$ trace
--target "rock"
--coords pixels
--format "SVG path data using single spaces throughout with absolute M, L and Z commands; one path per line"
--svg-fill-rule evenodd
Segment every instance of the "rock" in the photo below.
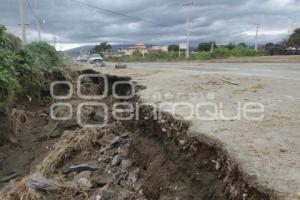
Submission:
M 88 189 L 92 188 L 92 184 L 91 183 L 88 179 L 84 178 L 80 178 L 77 182 L 80 187 L 84 189 Z
M 11 173 L 11 174 L 7 176 L 0 179 L 0 182 L 7 182 L 11 180 L 12 179 L 13 179 L 18 176 L 17 173 Z
M 125 132 L 127 133 L 122 134 L 122 136 L 121 137 L 125 139 L 129 137 L 129 133 Z
M 106 151 L 110 149 L 109 147 L 101 147 L 100 152 L 100 154 L 102 154 L 106 152 Z
M 99 195 L 97 195 L 96 198 L 96 200 L 101 200 L 101 196 Z
M 113 158 L 112 163 L 111 162 L 112 167 L 117 166 L 119 165 L 121 161 L 121 157 L 119 155 L 115 155 Z
M 63 182 L 63 187 L 66 188 L 78 188 L 78 184 L 73 182 L 68 181 L 64 183 Z
M 55 191 L 59 190 L 60 186 L 58 182 L 54 180 L 50 179 L 48 179 L 44 177 L 39 174 L 36 174 L 29 177 L 25 180 L 25 183 L 26 187 L 39 191 L 47 192 L 50 191 Z
M 100 122 L 104 122 L 106 116 L 104 112 L 98 111 L 94 114 L 93 120 L 94 119 L 96 121 Z
M 3 186 L 5 187 L 1 188 L 0 192 L 3 193 L 10 191 L 10 190 L 16 186 L 16 181 L 17 180 L 13 179 L 11 180 L 5 185 Z
M 93 83 L 93 79 L 91 77 L 83 76 L 85 77 L 81 78 L 81 82 L 82 84 L 85 83 Z
M 127 190 L 122 190 L 118 195 L 117 200 L 126 200 L 130 199 L 131 195 L 131 192 Z
M 283 145 L 281 145 L 280 150 L 280 152 L 284 153 L 288 151 L 287 147 Z
M 299 200 L 300 198 L 300 193 L 299 191 L 296 195 Z
M 180 140 L 179 143 L 181 146 L 185 145 L 186 143 L 186 141 L 184 140 Z
M 126 170 L 127 169 L 132 165 L 131 161 L 126 159 L 127 160 L 122 160 L 121 165 L 120 165 L 122 169 Z
M 139 175 L 140 170 L 138 168 L 130 172 L 128 178 L 132 183 L 136 183 L 138 181 Z
M 125 64 L 116 64 L 115 67 L 115 69 L 126 69 L 127 67 L 127 65 Z
M 95 181 L 93 185 L 95 188 L 101 188 L 107 185 L 107 183 L 102 181 Z
M 120 144 L 121 138 L 120 136 L 117 136 L 113 138 L 111 142 L 111 146 L 116 147 Z
M 73 132 L 69 130 L 67 130 L 62 133 L 62 137 L 66 137 L 66 136 L 71 134 Z
M 78 173 L 84 171 L 95 171 L 99 169 L 97 166 L 93 166 L 86 164 L 82 164 L 78 165 L 75 165 L 70 167 L 69 170 L 68 169 L 65 173 L 67 174 L 72 172 L 76 172 Z
M 102 189 L 101 190 L 101 196 L 103 200 L 112 200 L 113 198 L 112 199 L 113 195 L 113 192 L 110 190 L 109 190 L 107 186 Z
M 91 176 L 91 171 L 84 171 L 79 173 L 73 177 L 73 182 L 78 182 L 78 180 L 82 178 L 89 179 Z

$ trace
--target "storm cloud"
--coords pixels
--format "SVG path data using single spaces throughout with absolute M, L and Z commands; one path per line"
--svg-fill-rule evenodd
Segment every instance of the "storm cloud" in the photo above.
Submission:
M 29 41 L 37 40 L 37 33 L 34 16 L 32 10 L 39 16 L 42 21 L 42 39 L 51 42 L 55 36 L 62 44 L 81 44 L 98 43 L 102 41 L 108 41 L 112 43 L 137 43 L 139 42 L 155 44 L 163 43 L 165 44 L 181 42 L 185 40 L 186 30 L 186 21 L 187 13 L 189 13 L 191 21 L 190 25 L 192 42 L 195 43 L 209 41 L 215 41 L 220 44 L 232 42 L 236 43 L 243 42 L 250 44 L 254 43 L 254 37 L 256 29 L 256 24 L 260 24 L 260 35 L 259 39 L 260 43 L 271 42 L 278 42 L 284 39 L 287 35 L 289 18 L 297 22 L 300 16 L 300 0 L 194 0 L 193 6 L 185 6 L 186 0 L 88 0 L 38 0 L 35 8 L 35 0 L 24 0 L 26 9 L 27 37 Z M 1 0 L 0 7 L 0 24 L 4 24 L 8 30 L 16 35 L 20 36 L 19 0 Z

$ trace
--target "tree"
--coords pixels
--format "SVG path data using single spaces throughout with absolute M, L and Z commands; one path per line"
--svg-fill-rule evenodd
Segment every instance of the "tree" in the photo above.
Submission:
M 289 47 L 300 47 L 300 28 L 299 28 L 295 30 L 293 34 L 289 36 L 288 40 L 286 41 L 286 45 Z
M 96 45 L 93 49 L 92 51 L 95 53 L 103 53 L 112 48 L 112 47 L 107 41 L 105 42 L 100 43 L 100 45 Z
M 173 44 L 168 46 L 168 51 L 179 51 L 179 45 Z
M 206 51 L 207 52 L 211 50 L 211 42 L 208 42 L 204 43 L 199 43 L 198 47 L 198 51 Z
M 267 51 L 272 49 L 274 46 L 274 44 L 272 43 L 267 43 L 265 46 L 265 50 L 267 50 Z
M 246 48 L 248 46 L 244 43 L 239 43 L 237 46 L 245 47 Z
M 230 50 L 234 49 L 236 46 L 236 45 L 232 43 L 228 43 L 230 44 L 223 46 L 226 48 Z

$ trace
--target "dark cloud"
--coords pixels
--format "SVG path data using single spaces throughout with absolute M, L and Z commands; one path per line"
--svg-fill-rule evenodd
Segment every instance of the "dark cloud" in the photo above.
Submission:
M 81 0 L 77 0 L 103 9 L 92 8 L 78 3 L 74 0 L 36 0 L 38 5 L 35 11 L 45 23 L 42 24 L 43 38 L 48 41 L 52 40 L 54 36 L 64 43 L 97 43 L 101 41 L 107 40 L 113 43 L 133 43 L 137 42 L 154 43 L 164 43 L 179 42 L 185 40 L 186 28 L 186 16 L 188 11 L 191 17 L 191 35 L 193 42 L 213 40 L 219 43 L 240 42 L 253 43 L 256 24 L 260 24 L 260 42 L 266 42 L 270 41 L 275 42 L 282 40 L 287 34 L 289 16 L 293 18 L 296 22 L 300 15 L 300 4 L 299 0 L 223 0 L 194 0 L 194 5 L 190 7 L 185 7 L 186 0 Z M 0 9 L 0 23 L 6 25 L 9 31 L 20 36 L 19 23 L 19 13 L 18 0 L 1 0 Z M 35 21 L 27 3 L 29 1 L 33 8 L 35 0 L 25 0 L 27 20 L 29 24 L 28 29 L 28 40 L 32 41 L 37 39 Z M 120 13 L 119 15 L 108 10 Z

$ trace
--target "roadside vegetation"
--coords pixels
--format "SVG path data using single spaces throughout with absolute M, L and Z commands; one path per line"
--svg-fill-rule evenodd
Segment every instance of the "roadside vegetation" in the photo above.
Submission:
M 223 59 L 233 57 L 250 57 L 272 55 L 300 55 L 300 28 L 295 30 L 293 34 L 284 40 L 276 44 L 270 43 L 266 44 L 257 51 L 243 43 L 236 44 L 230 43 L 226 45 L 218 45 L 214 42 L 209 42 L 199 43 L 197 48 L 190 52 L 190 60 L 202 60 Z M 126 55 L 116 56 L 107 56 L 104 58 L 108 61 L 131 62 L 139 61 L 143 62 L 152 61 L 179 61 L 185 59 L 185 50 L 181 50 L 179 54 L 179 45 L 173 44 L 168 46 L 168 52 L 156 51 L 146 53 L 143 55 L 140 51 L 136 50 L 131 56 Z M 112 47 L 106 42 L 95 47 L 94 52 L 99 52 L 104 53 Z
M 45 42 L 37 42 L 31 43 L 23 47 L 20 39 L 11 34 L 6 31 L 5 27 L 0 25 L 0 109 L 9 106 L 13 101 L 16 95 L 28 89 L 33 92 L 38 96 L 41 90 L 43 83 L 43 75 L 46 71 L 50 71 L 60 73 L 64 73 L 66 66 L 65 62 L 61 55 L 52 46 Z
M 211 45 L 211 43 L 201 43 L 198 47 L 197 51 L 192 51 L 190 54 L 190 60 L 202 60 L 219 59 L 233 57 L 259 56 L 264 55 L 264 50 L 255 51 L 254 49 L 249 49 L 246 45 L 242 44 L 237 45 L 231 44 L 223 46 L 218 46 L 215 44 Z M 143 54 L 138 51 L 134 52 L 132 56 L 123 55 L 119 57 L 109 57 L 111 56 L 106 57 L 106 60 L 119 61 L 125 62 L 144 61 L 168 61 L 185 60 L 185 52 L 183 49 L 179 54 L 179 49 L 178 45 L 169 45 L 169 52 L 151 52 Z M 213 49 L 211 49 L 212 47 L 213 45 Z

